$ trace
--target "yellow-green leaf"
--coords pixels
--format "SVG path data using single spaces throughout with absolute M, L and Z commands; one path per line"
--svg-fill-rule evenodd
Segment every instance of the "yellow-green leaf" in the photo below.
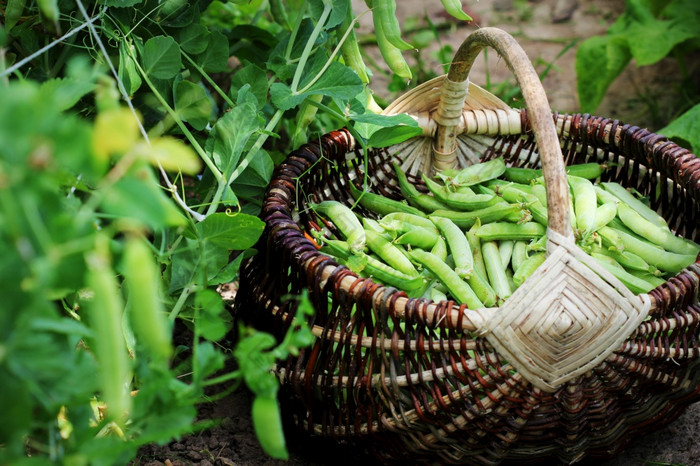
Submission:
M 95 121 L 93 136 L 93 150 L 96 157 L 102 160 L 108 159 L 111 156 L 124 153 L 130 150 L 135 144 L 139 137 L 139 129 L 138 122 L 131 111 L 126 108 L 115 108 L 99 113 Z

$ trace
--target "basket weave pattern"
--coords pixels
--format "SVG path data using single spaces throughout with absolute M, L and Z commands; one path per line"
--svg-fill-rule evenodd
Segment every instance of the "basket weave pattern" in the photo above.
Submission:
M 503 31 L 484 27 L 468 37 L 456 53 L 448 75 L 425 83 L 388 106 L 384 114 L 408 112 L 423 129 L 423 135 L 382 151 L 356 152 L 351 134 L 344 130 L 333 132 L 291 154 L 277 170 L 266 194 L 261 215 L 267 226 L 258 245 L 259 254 L 245 263 L 234 309 L 239 320 L 281 337 L 294 324 L 298 301 L 286 297 L 307 290 L 315 311 L 309 322 L 316 339 L 313 345 L 276 367 L 283 387 L 283 409 L 298 426 L 313 434 L 346 439 L 361 444 L 385 462 L 487 464 L 532 462 L 550 457 L 569 464 L 587 456 L 608 456 L 620 450 L 633 436 L 673 420 L 688 403 L 700 399 L 699 283 L 700 262 L 696 262 L 648 294 L 634 296 L 614 277 L 588 258 L 574 243 L 569 214 L 569 188 L 563 166 L 594 161 L 611 165 L 602 178 L 642 192 L 678 234 L 700 240 L 700 159 L 659 135 L 608 119 L 585 115 L 553 116 L 536 73 L 518 43 Z M 330 198 L 352 206 L 349 184 L 368 179 L 370 189 L 390 198 L 401 199 L 393 166 L 396 162 L 420 191 L 428 191 L 418 174 L 462 166 L 502 156 L 509 166 L 542 167 L 548 203 L 547 260 L 500 308 L 467 309 L 465 305 L 408 298 L 404 292 L 361 278 L 319 251 L 303 234 L 304 227 L 318 220 L 307 205 Z M 475 57 L 487 46 L 495 48 L 515 75 L 529 111 L 516 111 L 467 79 Z M 375 217 L 373 213 L 357 206 L 359 215 Z
M 306 200 L 334 199 L 352 205 L 347 183 L 368 173 L 377 192 L 400 200 L 391 163 L 403 160 L 385 150 L 372 151 L 366 160 L 352 149 L 352 137 L 345 131 L 337 131 L 299 149 L 278 167 L 265 198 L 262 216 L 267 226 L 258 248 L 259 254 L 244 264 L 235 308 L 238 319 L 281 337 L 294 321 L 297 303 L 284 297 L 307 289 L 316 311 L 310 323 L 317 338 L 314 345 L 277 367 L 283 386 L 283 409 L 301 428 L 318 435 L 346 438 L 364 445 L 382 459 L 474 464 L 530 461 L 553 456 L 568 463 L 586 456 L 605 457 L 619 452 L 632 437 L 674 420 L 686 405 L 700 398 L 699 284 L 700 261 L 649 293 L 650 315 L 600 361 L 550 392 L 535 386 L 486 338 L 463 304 L 407 299 L 404 293 L 357 276 L 317 250 L 302 234 L 302 225 L 314 218 L 306 210 Z M 700 236 L 700 159 L 661 136 L 613 120 L 585 115 L 554 116 L 566 164 L 600 161 L 618 165 L 603 176 L 650 197 L 652 204 L 678 233 L 697 241 Z M 493 137 L 483 155 L 483 161 L 503 155 L 510 166 L 538 166 L 539 160 L 526 111 L 521 112 L 522 134 Z M 417 177 L 408 176 L 420 189 L 426 190 Z

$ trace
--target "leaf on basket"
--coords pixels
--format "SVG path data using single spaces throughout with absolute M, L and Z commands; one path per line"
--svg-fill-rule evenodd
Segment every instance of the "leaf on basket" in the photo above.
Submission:
M 381 148 L 390 146 L 407 140 L 413 137 L 419 136 L 423 134 L 423 130 L 419 127 L 403 126 L 404 125 L 395 127 L 378 129 L 369 139 L 368 144 L 371 147 Z

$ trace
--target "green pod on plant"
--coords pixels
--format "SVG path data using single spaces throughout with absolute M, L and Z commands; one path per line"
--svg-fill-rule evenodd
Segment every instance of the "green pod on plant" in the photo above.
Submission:
M 123 260 L 123 271 L 130 298 L 130 309 L 129 318 L 139 341 L 142 342 L 152 357 L 156 359 L 166 360 L 172 355 L 171 333 L 170 326 L 167 320 L 160 294 L 159 278 L 161 274 L 153 258 L 152 252 L 141 238 L 130 238 L 126 243 Z
M 264 451 L 273 458 L 283 460 L 288 460 L 288 455 L 279 406 L 276 398 L 269 396 L 259 396 L 255 397 L 252 406 L 252 419 L 256 435 Z
M 124 422 L 132 404 L 127 385 L 131 377 L 131 369 L 122 325 L 124 305 L 114 271 L 111 265 L 111 259 L 108 248 L 108 238 L 100 234 L 96 239 L 96 249 L 86 256 L 87 269 L 85 278 L 88 289 L 92 291 L 93 296 L 86 304 L 90 318 L 90 325 L 94 333 L 94 337 L 90 344 L 99 364 L 99 381 L 104 400 L 107 406 L 106 417 L 120 423 Z

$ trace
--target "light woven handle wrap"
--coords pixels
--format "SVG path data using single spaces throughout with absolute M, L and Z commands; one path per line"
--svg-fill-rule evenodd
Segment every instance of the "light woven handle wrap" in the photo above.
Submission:
M 433 161 L 436 167 L 447 167 L 455 157 L 457 132 L 455 130 L 461 116 L 462 106 L 468 90 L 468 76 L 475 59 L 484 48 L 489 46 L 498 52 L 514 75 L 521 89 L 534 131 L 540 154 L 547 193 L 549 228 L 562 235 L 567 237 L 572 235 L 569 214 L 569 191 L 561 149 L 547 98 L 538 76 L 526 54 L 513 37 L 501 29 L 488 27 L 480 29 L 468 36 L 456 53 L 443 86 L 436 118 L 438 127 L 433 149 Z

